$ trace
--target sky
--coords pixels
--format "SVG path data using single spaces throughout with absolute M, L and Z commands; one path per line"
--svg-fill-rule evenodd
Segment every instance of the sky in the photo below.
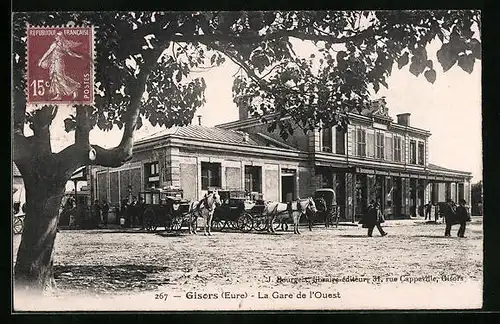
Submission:
M 434 164 L 453 169 L 472 172 L 472 183 L 482 180 L 481 99 L 481 61 L 476 61 L 472 74 L 468 74 L 456 65 L 444 74 L 441 66 L 435 66 L 437 77 L 434 84 L 430 84 L 423 75 L 416 77 L 408 71 L 409 65 L 398 71 L 396 63 L 388 81 L 389 89 L 381 88 L 377 94 L 373 94 L 373 99 L 385 96 L 390 115 L 396 122 L 396 114 L 411 112 L 411 126 L 428 130 L 433 134 L 429 139 L 429 162 Z M 194 115 L 202 115 L 202 123 L 205 127 L 238 120 L 238 109 L 232 101 L 231 89 L 233 77 L 238 71 L 237 66 L 227 59 L 224 64 L 219 67 L 192 73 L 194 77 L 204 76 L 207 86 L 205 93 L 207 103 Z M 53 139 L 53 150 L 56 152 L 73 142 L 74 133 L 67 134 L 64 131 L 63 121 L 69 114 L 72 108 L 63 106 L 59 110 L 51 128 Z M 118 144 L 121 138 L 121 131 L 116 129 L 110 132 L 92 130 L 90 134 L 91 143 L 107 147 L 112 147 Z M 135 135 L 136 139 L 161 130 L 146 123 Z M 309 55 L 313 49 L 307 44 L 298 43 L 293 45 L 299 55 Z M 439 44 L 435 42 L 428 46 L 429 58 L 434 59 L 434 64 L 438 65 L 435 55 Z M 197 124 L 196 116 L 192 123 Z

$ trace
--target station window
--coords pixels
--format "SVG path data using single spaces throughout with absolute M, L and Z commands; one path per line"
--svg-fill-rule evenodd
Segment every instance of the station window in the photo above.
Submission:
M 363 129 L 357 129 L 357 150 L 358 156 L 362 156 L 362 157 L 366 156 L 366 131 Z
M 413 140 L 411 140 L 410 143 L 410 162 L 411 164 L 415 164 L 417 163 L 416 156 L 416 142 Z
M 261 167 L 259 166 L 245 166 L 245 191 L 249 192 L 249 193 L 253 192 L 257 192 L 260 193 L 261 191 Z
M 336 140 L 335 148 L 336 154 L 346 154 L 345 151 L 345 136 L 346 132 L 339 127 L 335 127 L 335 142 Z
M 213 187 L 220 188 L 221 186 L 221 163 L 217 163 L 201 162 L 201 174 L 202 190 L 208 190 L 209 187 Z
M 379 159 L 384 159 L 384 140 L 385 138 L 384 133 L 380 132 L 377 132 L 376 135 L 376 157 Z
M 394 139 L 394 161 L 399 162 L 403 161 L 402 160 L 402 141 L 401 137 L 397 136 L 395 136 Z
M 425 153 L 424 144 L 423 142 L 419 142 L 418 145 L 418 164 L 423 165 L 425 164 Z
M 149 163 L 146 163 L 144 168 L 145 174 L 145 179 L 146 187 L 149 188 L 157 188 L 160 186 L 159 175 L 159 163 L 157 162 L 153 162 Z
M 326 128 L 323 128 L 322 131 L 322 151 L 331 153 L 332 151 L 332 128 L 330 127 Z

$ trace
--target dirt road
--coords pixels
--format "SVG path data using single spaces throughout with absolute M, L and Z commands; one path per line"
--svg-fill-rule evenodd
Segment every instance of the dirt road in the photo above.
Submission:
M 311 232 L 305 227 L 301 228 L 301 235 L 295 235 L 291 232 L 280 232 L 276 234 L 225 232 L 215 232 L 213 236 L 191 235 L 185 232 L 178 235 L 163 233 L 124 232 L 108 230 L 78 231 L 63 230 L 57 235 L 54 260 L 58 296 L 70 296 L 76 294 L 98 296 L 115 296 L 141 292 L 152 293 L 166 290 L 205 291 L 211 287 L 245 287 L 250 290 L 281 289 L 308 289 L 325 284 L 313 281 L 323 278 L 336 278 L 344 281 L 379 278 L 406 278 L 428 276 L 434 277 L 441 282 L 458 280 L 462 283 L 482 284 L 482 218 L 474 218 L 473 222 L 468 224 L 466 238 L 456 238 L 456 225 L 451 238 L 443 238 L 444 225 L 426 224 L 421 221 L 387 221 L 384 225 L 389 235 L 381 238 L 376 230 L 373 238 L 366 237 L 366 230 L 360 227 L 344 226 L 326 229 L 319 225 Z M 19 235 L 14 237 L 14 255 L 20 240 Z

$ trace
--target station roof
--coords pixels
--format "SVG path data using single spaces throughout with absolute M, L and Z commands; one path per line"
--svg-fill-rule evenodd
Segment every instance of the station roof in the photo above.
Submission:
M 139 144 L 144 142 L 169 136 L 173 136 L 185 138 L 196 139 L 227 143 L 253 146 L 274 147 L 292 149 L 296 149 L 288 145 L 279 141 L 268 137 L 262 134 L 252 134 L 241 131 L 230 130 L 217 127 L 208 127 L 196 125 L 187 125 L 189 126 L 175 127 L 152 134 L 139 139 L 136 143 Z
M 450 172 L 462 174 L 466 175 L 470 175 L 471 173 L 469 172 L 458 170 L 446 168 L 444 167 L 429 163 L 428 165 L 428 169 L 432 171 L 443 172 Z

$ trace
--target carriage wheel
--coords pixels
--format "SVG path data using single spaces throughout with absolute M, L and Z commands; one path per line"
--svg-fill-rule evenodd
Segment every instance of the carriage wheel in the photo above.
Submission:
M 227 223 L 219 219 L 217 219 L 212 221 L 212 226 L 210 227 L 216 231 L 221 231 L 225 228 L 226 224 Z
M 266 218 L 264 217 L 256 217 L 253 221 L 253 228 L 258 231 L 262 231 L 266 230 L 267 226 L 266 222 Z
M 253 227 L 253 220 L 252 216 L 246 213 L 245 213 L 238 217 L 237 221 L 238 229 L 245 233 L 251 231 Z
M 151 208 L 149 208 L 144 211 L 144 215 L 145 229 L 148 231 L 155 231 L 157 227 L 156 222 L 156 216 L 154 210 Z
M 239 228 L 237 220 L 233 220 L 235 221 L 229 221 L 230 228 L 234 230 L 239 230 Z
M 172 229 L 174 231 L 179 231 L 182 227 L 182 217 L 174 217 L 172 220 L 171 230 Z
M 23 230 L 23 220 L 19 217 L 14 217 L 13 224 L 14 235 L 15 234 L 21 234 Z
M 236 222 L 229 220 L 225 220 L 223 221 L 225 225 L 223 226 L 229 229 L 237 229 L 237 224 L 234 223 Z

